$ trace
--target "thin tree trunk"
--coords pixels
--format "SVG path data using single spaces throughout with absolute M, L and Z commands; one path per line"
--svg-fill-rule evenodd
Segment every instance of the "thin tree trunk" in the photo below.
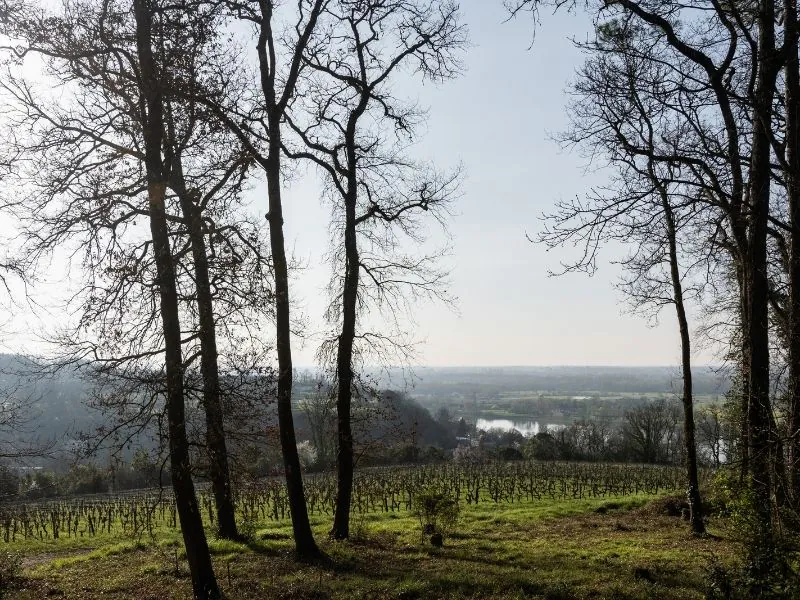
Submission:
M 186 435 L 184 407 L 183 372 L 177 297 L 164 203 L 166 186 L 162 183 L 151 182 L 148 186 L 151 229 L 156 260 L 161 301 L 161 310 L 166 353 L 167 407 L 171 474 L 173 489 L 193 585 L 194 597 L 202 600 L 220 598 L 191 474 L 188 441 Z
M 275 285 L 276 318 L 278 366 L 277 403 L 279 430 L 296 551 L 299 559 L 318 559 L 322 555 L 313 537 L 309 521 L 292 413 L 292 383 L 293 373 L 290 335 L 291 331 L 288 274 L 283 228 L 282 205 L 280 182 L 280 155 L 281 149 L 279 116 L 270 122 L 270 153 L 268 157 L 267 183 L 269 200 L 269 212 L 268 216 Z
M 288 271 L 283 230 L 281 179 L 281 163 L 282 143 L 281 128 L 286 106 L 294 91 L 302 61 L 302 54 L 313 32 L 324 4 L 323 0 L 316 0 L 309 11 L 306 25 L 296 43 L 280 98 L 276 91 L 275 41 L 272 22 L 274 4 L 273 0 L 259 0 L 260 18 L 257 48 L 260 84 L 267 112 L 267 128 L 269 137 L 268 156 L 259 160 L 266 174 L 269 210 L 268 218 L 275 283 L 276 328 L 276 347 L 278 359 L 277 402 L 279 430 L 296 551 L 299 559 L 316 559 L 322 556 L 313 536 L 309 521 L 292 413 L 292 391 L 293 375 L 291 345 L 291 328 Z
M 701 497 L 699 487 L 693 406 L 693 397 L 690 336 L 683 295 L 682 283 L 680 275 L 677 250 L 676 225 L 673 212 L 665 190 L 660 188 L 662 204 L 666 219 L 670 266 L 673 294 L 680 331 L 683 382 L 684 440 L 686 452 L 686 464 L 688 479 L 688 501 L 690 509 L 690 524 L 693 532 L 697 534 L 705 533 Z
M 798 56 L 797 6 L 795 0 L 786 0 L 784 6 L 785 47 L 787 54 L 785 60 L 786 149 L 785 156 L 788 167 L 786 178 L 791 231 L 789 276 L 790 290 L 789 327 L 789 378 L 788 401 L 789 405 L 788 424 L 788 474 L 790 491 L 795 503 L 800 503 L 800 146 L 800 63 Z
M 193 259 L 197 300 L 201 354 L 200 370 L 203 381 L 203 401 L 206 425 L 206 441 L 209 453 L 209 476 L 211 480 L 217 516 L 217 532 L 219 537 L 227 539 L 238 539 L 238 534 L 230 478 L 219 377 L 216 331 L 210 282 L 207 252 L 200 211 L 186 188 L 179 166 L 175 166 L 177 172 L 176 189 L 184 218 L 187 223 Z
M 337 379 L 338 383 L 337 406 L 337 494 L 333 527 L 330 534 L 336 539 L 349 538 L 349 521 L 354 471 L 353 442 L 351 420 L 351 408 L 353 381 L 354 377 L 352 366 L 356 322 L 360 264 L 357 236 L 358 165 L 356 132 L 359 120 L 363 115 L 371 98 L 365 81 L 359 101 L 349 117 L 345 133 L 345 148 L 347 156 L 347 185 L 345 201 L 345 275 L 342 293 L 342 329 L 338 340 L 337 357 Z
M 355 335 L 355 330 L 359 276 L 359 256 L 356 235 L 356 189 L 353 185 L 346 202 L 345 253 L 346 257 L 344 286 L 342 297 L 342 328 L 339 338 L 337 357 L 337 379 L 338 383 L 337 404 L 337 437 L 338 441 L 337 464 L 337 494 L 333 527 L 331 534 L 335 539 L 346 539 L 349 535 L 349 521 L 354 469 L 352 429 L 351 424 L 351 406 L 353 382 L 352 360 Z
M 150 225 L 157 271 L 165 349 L 166 393 L 171 475 L 176 505 L 191 575 L 194 597 L 199 600 L 216 599 L 220 597 L 191 476 L 189 449 L 186 434 L 180 326 L 174 264 L 171 253 L 165 203 L 166 187 L 161 151 L 164 130 L 162 98 L 152 51 L 152 8 L 148 0 L 134 0 L 133 6 L 136 20 L 136 41 L 139 58 L 143 103 L 142 118 L 149 205 Z

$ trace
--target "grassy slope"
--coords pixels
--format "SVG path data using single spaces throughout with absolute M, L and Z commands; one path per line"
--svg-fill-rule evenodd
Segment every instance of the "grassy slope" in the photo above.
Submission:
M 226 597 L 233 599 L 278 598 L 543 598 L 658 598 L 662 600 L 703 597 L 705 572 L 712 558 L 729 562 L 732 548 L 721 530 L 711 530 L 720 537 L 693 539 L 682 519 L 659 516 L 647 506 L 645 497 L 617 501 L 590 500 L 554 503 L 490 504 L 464 508 L 458 529 L 441 550 L 420 544 L 419 524 L 409 515 L 396 514 L 356 517 L 354 542 L 330 542 L 324 537 L 330 522 L 318 517 L 314 528 L 325 551 L 332 557 L 331 565 L 323 567 L 299 565 L 292 560 L 288 522 L 257 529 L 256 542 L 248 545 L 212 540 L 216 570 Z M 28 569 L 11 597 L 24 599 L 45 597 L 164 600 L 190 597 L 190 586 L 177 540 L 164 535 L 156 544 L 138 544 L 134 541 L 109 541 L 90 552 L 72 547 L 67 555 L 56 556 L 45 549 L 26 548 Z M 176 556 L 181 573 L 176 578 Z

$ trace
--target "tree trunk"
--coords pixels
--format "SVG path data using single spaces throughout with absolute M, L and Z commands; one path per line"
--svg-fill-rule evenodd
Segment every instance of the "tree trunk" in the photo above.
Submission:
M 749 302 L 749 288 L 748 277 L 746 273 L 745 263 L 749 260 L 749 251 L 745 245 L 738 254 L 737 275 L 740 296 L 739 301 L 741 336 L 741 353 L 740 360 L 741 384 L 739 408 L 740 414 L 740 428 L 739 432 L 740 442 L 740 458 L 739 473 L 740 483 L 748 481 L 750 470 L 750 428 L 748 407 L 750 399 L 750 377 L 749 373 L 750 357 L 750 341 L 748 335 L 749 327 L 748 322 L 750 313 Z
M 275 283 L 276 327 L 276 346 L 278 361 L 277 404 L 280 437 L 296 552 L 300 559 L 316 559 L 322 556 L 313 536 L 309 522 L 292 413 L 292 393 L 293 375 L 291 345 L 291 331 L 288 271 L 283 230 L 281 179 L 281 163 L 282 143 L 281 128 L 286 106 L 294 90 L 302 61 L 302 55 L 324 5 L 323 0 L 316 0 L 311 8 L 306 25 L 293 50 L 289 70 L 283 84 L 283 92 L 279 98 L 276 89 L 276 70 L 274 44 L 273 15 L 274 1 L 260 0 L 259 5 L 260 12 L 259 35 L 257 45 L 260 84 L 267 113 L 268 153 L 266 158 L 260 157 L 259 161 L 267 176 L 268 218 Z
M 238 539 L 238 534 L 230 478 L 219 378 L 216 332 L 210 283 L 207 252 L 200 211 L 187 189 L 180 173 L 176 192 L 178 195 L 183 215 L 187 223 L 193 259 L 197 300 L 201 354 L 201 374 L 203 381 L 203 400 L 206 424 L 206 439 L 209 455 L 209 476 L 211 480 L 217 516 L 217 532 L 219 537 L 227 539 Z
M 186 434 L 180 326 L 174 264 L 171 253 L 165 203 L 166 187 L 161 151 L 164 129 L 162 96 L 152 52 L 152 10 L 148 0 L 135 0 L 133 5 L 136 22 L 136 40 L 140 69 L 142 101 L 142 128 L 145 150 L 145 161 L 148 189 L 150 225 L 157 271 L 165 349 L 166 394 L 171 476 L 175 499 L 192 580 L 194 598 L 199 600 L 216 599 L 220 597 L 191 476 L 189 449 Z
M 789 276 L 790 292 L 788 365 L 789 369 L 788 410 L 788 466 L 789 488 L 795 504 L 800 503 L 800 146 L 800 63 L 798 56 L 797 6 L 795 0 L 786 0 L 784 6 L 785 26 L 785 88 L 786 130 L 785 157 L 787 165 L 786 181 L 791 231 Z
M 367 108 L 370 98 L 365 81 L 359 101 L 349 116 L 345 133 L 345 149 L 347 157 L 347 185 L 345 198 L 345 275 L 342 293 L 342 329 L 338 340 L 337 357 L 337 379 L 338 383 L 337 404 L 337 493 L 334 522 L 331 534 L 335 539 L 346 539 L 349 535 L 349 522 L 354 470 L 353 443 L 351 421 L 351 404 L 354 375 L 352 365 L 355 334 L 360 266 L 360 259 L 357 241 L 358 160 L 356 135 L 358 123 Z
M 356 200 L 357 188 L 353 180 L 346 199 L 345 252 L 346 257 L 344 286 L 342 296 L 342 328 L 339 338 L 337 354 L 337 437 L 338 441 L 337 464 L 337 492 L 334 521 L 331 535 L 336 539 L 346 539 L 349 535 L 349 521 L 354 469 L 352 429 L 351 424 L 351 406 L 353 382 L 352 360 L 354 343 L 359 275 L 359 257 L 356 234 Z
M 687 493 L 690 510 L 690 524 L 693 532 L 697 534 L 705 533 L 701 497 L 699 488 L 693 405 L 693 397 L 690 336 L 683 296 L 682 283 L 680 275 L 677 250 L 676 227 L 673 211 L 665 190 L 660 189 L 661 199 L 666 221 L 669 250 L 670 267 L 673 293 L 680 333 L 683 383 L 682 399 L 684 414 L 684 440 L 686 452 L 686 464 L 689 488 Z
M 277 405 L 280 436 L 296 551 L 299 559 L 318 559 L 321 554 L 314 539 L 309 522 L 292 413 L 292 379 L 291 328 L 287 261 L 284 242 L 280 174 L 280 155 L 281 149 L 280 126 L 280 115 L 270 114 L 270 149 L 266 169 L 269 204 L 268 216 L 275 283 L 276 322 L 278 364 Z
M 749 238 L 750 254 L 746 272 L 746 281 L 749 286 L 749 313 L 746 334 L 750 347 L 748 416 L 750 440 L 750 478 L 754 494 L 755 509 L 758 521 L 759 550 L 754 566 L 753 574 L 758 579 L 768 574 L 772 563 L 772 462 L 771 458 L 772 444 L 770 426 L 769 295 L 767 241 L 770 193 L 771 157 L 770 131 L 772 123 L 772 107 L 777 71 L 775 67 L 774 1 L 762 0 L 759 5 L 758 75 L 754 101 L 753 132 L 750 172 L 750 225 Z
M 177 297 L 164 202 L 166 187 L 163 183 L 151 182 L 148 186 L 151 230 L 157 265 L 166 356 L 167 406 L 171 474 L 173 489 L 193 585 L 194 598 L 201 600 L 220 598 L 191 474 L 188 441 L 186 435 L 184 408 L 183 373 L 180 330 Z

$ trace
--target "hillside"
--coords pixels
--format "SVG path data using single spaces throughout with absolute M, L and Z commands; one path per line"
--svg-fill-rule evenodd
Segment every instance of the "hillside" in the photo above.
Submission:
M 402 377 L 396 371 L 376 380 L 387 389 L 406 389 L 413 400 L 402 400 L 403 396 L 392 392 L 392 417 L 372 433 L 376 437 L 385 436 L 390 428 L 417 427 L 420 444 L 442 445 L 447 436 L 431 414 L 442 407 L 449 407 L 453 415 L 473 422 L 479 413 L 465 409 L 463 402 L 454 402 L 454 398 L 480 398 L 483 403 L 478 408 L 489 411 L 498 399 L 504 400 L 506 409 L 544 418 L 556 410 L 563 415 L 584 416 L 585 410 L 598 414 L 619 416 L 625 407 L 650 394 L 668 394 L 675 390 L 676 369 L 665 367 L 539 367 L 466 368 L 421 368 L 413 371 L 414 378 Z M 22 439 L 54 442 L 62 455 L 80 434 L 93 432 L 104 423 L 104 415 L 88 406 L 92 388 L 77 369 L 64 369 L 50 374 L 35 362 L 21 356 L 0 355 L 0 391 L 24 405 L 25 424 L 21 431 L 2 430 L 2 442 L 17 443 Z M 701 367 L 694 372 L 696 394 L 720 395 L 727 390 L 729 383 L 725 376 L 713 369 Z M 296 396 L 301 399 L 314 392 L 316 386 L 301 378 L 296 386 Z M 297 428 L 301 438 L 309 432 L 308 420 L 302 409 L 295 414 Z M 580 411 L 574 409 L 582 403 L 573 398 L 590 394 L 598 395 Z M 532 398 L 543 393 L 553 395 L 548 404 Z M 267 409 L 266 422 L 275 421 L 272 407 Z M 54 464 L 35 458 L 27 464 Z M 607 394 L 625 396 L 623 403 Z
M 292 558 L 291 527 L 285 522 L 257 526 L 253 542 L 239 543 L 211 540 L 213 559 L 223 592 L 229 600 L 263 599 L 310 600 L 366 598 L 394 600 L 429 600 L 471 598 L 505 600 L 531 598 L 546 600 L 620 599 L 631 600 L 684 600 L 704 598 L 709 587 L 708 568 L 731 563 L 734 550 L 721 521 L 712 523 L 713 537 L 692 538 L 683 519 L 667 516 L 644 497 L 621 501 L 603 500 L 468 506 L 442 549 L 420 541 L 420 524 L 412 515 L 377 514 L 359 518 L 351 542 L 331 542 L 325 534 L 330 525 L 329 516 L 312 516 L 314 531 L 329 559 L 318 565 L 296 563 Z M 23 576 L 14 583 L 13 597 L 24 600 L 52 597 L 77 600 L 187 598 L 191 596 L 185 561 L 176 539 L 152 545 L 146 539 L 125 538 L 109 545 L 27 556 Z

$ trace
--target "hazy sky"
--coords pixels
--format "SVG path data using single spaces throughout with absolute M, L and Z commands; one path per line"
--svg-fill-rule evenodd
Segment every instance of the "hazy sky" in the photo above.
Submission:
M 399 91 L 429 107 L 428 131 L 420 145 L 419 153 L 445 167 L 464 162 L 466 178 L 450 229 L 453 238 L 452 291 L 459 298 L 458 313 L 436 304 L 419 305 L 415 313 L 420 363 L 432 365 L 535 365 L 592 364 L 647 365 L 679 363 L 679 350 L 673 312 L 663 311 L 660 326 L 652 327 L 641 316 L 628 315 L 621 293 L 614 286 L 619 270 L 606 262 L 595 276 L 548 277 L 548 268 L 558 267 L 560 254 L 529 243 L 525 236 L 541 229 L 540 217 L 555 201 L 580 195 L 605 179 L 602 173 L 585 171 L 586 160 L 574 152 L 563 151 L 549 136 L 565 127 L 565 88 L 583 59 L 570 41 L 572 36 L 585 37 L 591 23 L 585 17 L 572 15 L 543 15 L 531 47 L 532 23 L 525 18 L 508 23 L 500 0 L 464 0 L 461 4 L 473 46 L 466 54 L 467 73 L 461 78 L 438 87 L 417 85 Z M 324 246 L 326 209 L 320 208 L 312 189 L 295 189 L 286 216 L 288 238 L 309 265 L 319 265 Z M 313 267 L 303 274 L 294 297 L 302 297 L 307 315 L 320 315 L 324 306 L 325 267 Z M 310 341 L 296 351 L 297 364 L 312 364 L 315 344 Z M 701 363 L 713 361 L 710 353 L 695 352 L 695 359 Z M 604 258 L 616 258 L 609 251 Z
M 540 214 L 549 211 L 557 200 L 581 195 L 605 179 L 602 172 L 587 172 L 585 159 L 573 152 L 562 151 L 549 135 L 565 128 L 565 88 L 583 59 L 569 39 L 586 36 L 590 23 L 585 17 L 566 14 L 543 15 L 532 44 L 532 23 L 525 17 L 509 23 L 500 0 L 462 0 L 461 7 L 473 42 L 464 59 L 468 70 L 462 77 L 441 86 L 408 83 L 395 89 L 397 96 L 416 100 L 429 108 L 427 131 L 414 151 L 422 158 L 431 159 L 444 169 L 463 163 L 466 177 L 450 228 L 453 250 L 447 262 L 452 268 L 450 292 L 458 298 L 456 312 L 443 305 L 423 304 L 414 306 L 414 337 L 420 341 L 418 363 L 432 365 L 670 365 L 679 363 L 679 350 L 673 312 L 664 310 L 659 327 L 650 327 L 642 317 L 627 315 L 623 297 L 613 286 L 619 271 L 606 261 L 595 276 L 548 277 L 548 268 L 556 268 L 568 250 L 548 252 L 525 239 L 541 228 Z M 327 221 L 330 210 L 321 204 L 314 171 L 297 176 L 286 197 L 285 220 L 287 243 L 307 268 L 295 278 L 292 294 L 307 319 L 309 332 L 321 331 L 329 270 L 322 260 L 328 244 Z M 5 351 L 29 345 L 24 309 L 16 309 L 6 325 Z M 312 366 L 319 335 L 295 344 L 295 365 Z M 63 284 L 58 277 L 39 289 L 39 298 L 54 298 Z M 264 189 L 255 189 L 253 209 L 263 215 Z M 60 319 L 56 310 L 35 323 L 42 330 Z M 696 363 L 713 362 L 711 353 L 695 352 Z M 610 260 L 620 255 L 608 251 L 603 257 Z

